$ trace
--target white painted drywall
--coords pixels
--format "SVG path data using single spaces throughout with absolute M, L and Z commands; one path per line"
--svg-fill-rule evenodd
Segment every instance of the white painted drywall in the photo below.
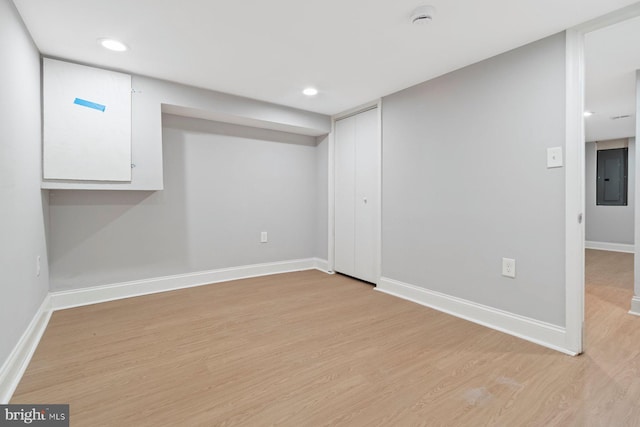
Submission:
M 318 184 L 316 138 L 177 116 L 163 115 L 164 190 L 160 192 L 77 191 L 73 190 L 52 191 L 50 196 L 51 258 L 51 290 L 77 288 L 229 267 L 312 257 L 316 255 Z M 261 231 L 268 231 L 268 243 L 260 243 Z
M 565 145 L 565 34 L 560 33 L 383 98 L 383 147 L 382 272 L 384 277 L 560 326 L 565 325 L 565 168 L 546 168 L 546 148 Z M 517 263 L 515 280 L 501 276 L 501 257 L 514 258 Z
M 628 206 L 596 206 L 596 200 L 597 142 L 586 142 L 585 153 L 585 227 L 586 231 L 585 240 L 589 242 L 595 242 L 625 244 L 634 245 L 635 197 L 635 138 L 629 138 L 628 143 Z
M 0 366 L 3 364 L 25 330 L 47 294 L 48 288 L 48 273 L 43 210 L 43 203 L 46 204 L 46 194 L 40 190 L 41 168 L 40 68 L 40 57 L 12 2 L 7 0 L 0 0 L 0 7 L 0 108 L 0 326 Z M 41 258 L 41 275 L 36 277 L 36 258 L 39 254 Z

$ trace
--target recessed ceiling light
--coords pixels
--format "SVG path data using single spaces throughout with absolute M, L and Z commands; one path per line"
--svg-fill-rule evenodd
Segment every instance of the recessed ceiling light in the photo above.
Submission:
M 128 48 L 124 43 L 123 43 L 117 40 L 105 38 L 101 39 L 97 41 L 105 48 L 114 51 L 119 52 L 123 52 L 129 49 Z
M 593 115 L 595 113 L 591 111 L 585 111 L 584 113 L 584 117 L 589 117 Z
M 312 87 L 308 87 L 303 90 L 303 94 L 307 96 L 314 96 L 318 94 L 318 90 L 317 89 Z

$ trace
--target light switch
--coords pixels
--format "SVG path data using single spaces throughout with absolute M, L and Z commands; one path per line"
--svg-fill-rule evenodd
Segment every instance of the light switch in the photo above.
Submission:
M 563 160 L 562 147 L 553 147 L 551 148 L 547 148 L 547 168 L 555 168 L 563 166 Z

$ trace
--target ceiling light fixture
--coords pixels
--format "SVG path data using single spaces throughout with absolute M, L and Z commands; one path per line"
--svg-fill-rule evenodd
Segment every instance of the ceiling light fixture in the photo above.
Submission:
M 422 25 L 428 23 L 432 21 L 435 14 L 435 7 L 426 5 L 425 6 L 421 6 L 417 8 L 412 12 L 411 17 L 411 24 Z
M 314 96 L 318 94 L 318 90 L 317 89 L 312 87 L 308 87 L 303 90 L 303 94 L 307 96 Z
M 589 117 L 593 115 L 595 113 L 591 111 L 586 111 L 582 114 L 584 114 L 584 117 Z
M 123 52 L 128 50 L 128 47 L 123 43 L 117 40 L 107 38 L 103 38 L 98 40 L 99 44 L 105 48 L 109 50 L 119 52 Z

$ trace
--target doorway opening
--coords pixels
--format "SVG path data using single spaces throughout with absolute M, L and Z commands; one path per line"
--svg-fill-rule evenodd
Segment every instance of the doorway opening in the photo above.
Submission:
M 639 233 L 636 196 L 636 177 L 635 168 L 637 157 L 635 139 L 637 131 L 637 86 L 640 55 L 630 41 L 640 38 L 640 5 L 636 4 L 567 31 L 567 158 L 572 157 L 572 166 L 567 162 L 567 317 L 566 322 L 567 344 L 580 353 L 589 342 L 598 339 L 607 322 L 625 321 L 634 310 L 634 304 L 640 291 L 634 283 L 634 261 Z M 640 314 L 640 305 L 635 305 L 636 314 Z M 578 218 L 576 226 L 575 212 Z

